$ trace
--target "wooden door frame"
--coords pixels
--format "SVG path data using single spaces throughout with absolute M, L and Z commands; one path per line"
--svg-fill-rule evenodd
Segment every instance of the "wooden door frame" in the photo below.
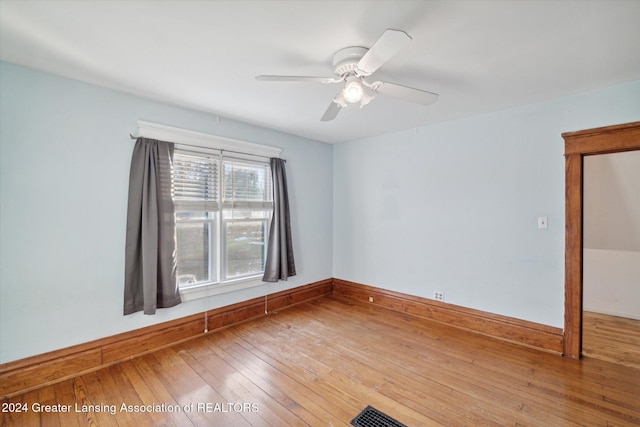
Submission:
M 564 133 L 562 135 L 565 141 L 565 301 L 565 321 L 563 343 L 563 353 L 565 357 L 576 359 L 581 358 L 582 343 L 583 259 L 583 162 L 584 156 L 636 150 L 640 150 L 640 121 L 631 123 Z

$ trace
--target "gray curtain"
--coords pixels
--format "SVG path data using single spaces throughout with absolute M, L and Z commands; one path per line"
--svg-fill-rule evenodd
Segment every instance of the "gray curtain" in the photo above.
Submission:
M 178 286 L 176 270 L 175 225 L 175 211 L 172 197 L 171 184 L 172 180 L 171 169 L 174 147 L 173 143 L 138 137 L 133 151 L 130 174 L 125 259 L 124 315 L 144 310 L 144 314 L 155 314 L 156 308 L 165 308 L 175 306 L 181 302 Z
M 285 169 L 285 161 L 278 158 L 271 158 L 270 162 L 272 174 L 273 188 L 273 201 L 274 207 L 270 230 L 263 281 L 270 282 L 276 282 L 279 280 L 287 280 L 288 277 L 296 275 L 291 233 L 288 193 Z

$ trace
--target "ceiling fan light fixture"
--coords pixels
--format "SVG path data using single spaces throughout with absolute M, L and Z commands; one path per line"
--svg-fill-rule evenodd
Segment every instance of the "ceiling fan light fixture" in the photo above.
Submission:
M 370 103 L 375 97 L 374 95 L 371 95 L 365 91 L 360 102 L 360 108 L 361 108 Z
M 343 91 L 341 91 L 334 97 L 333 102 L 343 108 L 349 107 L 343 95 Z
M 347 103 L 356 103 L 361 101 L 364 95 L 364 89 L 358 80 L 354 80 L 347 83 L 342 91 L 344 99 Z
M 408 34 L 401 30 L 387 29 L 370 48 L 354 46 L 344 48 L 336 52 L 333 57 L 334 73 L 337 77 L 330 78 L 309 76 L 296 76 L 262 75 L 255 77 L 261 81 L 282 81 L 305 82 L 334 83 L 343 83 L 342 87 L 335 96 L 320 120 L 324 122 L 334 120 L 341 109 L 347 108 L 351 104 L 359 104 L 360 108 L 367 105 L 379 94 L 422 105 L 428 105 L 437 101 L 438 94 L 414 88 L 392 83 L 380 81 L 369 83 L 365 79 L 372 75 L 412 40 Z

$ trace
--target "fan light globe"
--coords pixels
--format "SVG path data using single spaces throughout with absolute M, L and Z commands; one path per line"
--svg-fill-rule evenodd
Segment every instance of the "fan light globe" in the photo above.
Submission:
M 343 92 L 343 96 L 346 102 L 351 103 L 355 103 L 359 102 L 362 98 L 364 94 L 363 88 L 359 82 L 355 81 L 351 81 L 345 85 Z

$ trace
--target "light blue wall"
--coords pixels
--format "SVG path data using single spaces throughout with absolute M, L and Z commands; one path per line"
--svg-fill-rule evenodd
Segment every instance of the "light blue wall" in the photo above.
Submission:
M 444 292 L 446 302 L 560 327 L 563 323 L 564 203 L 564 165 L 562 132 L 640 120 L 640 81 L 551 101 L 332 146 L 206 114 L 148 100 L 0 62 L 0 363 L 96 339 L 331 277 L 335 277 L 430 298 L 435 290 Z M 284 148 L 290 185 L 294 238 L 298 275 L 287 282 L 185 303 L 152 316 L 122 316 L 124 241 L 129 165 L 133 144 L 127 135 L 135 132 L 138 119 Z M 549 216 L 549 230 L 536 229 L 537 216 Z
M 161 310 L 154 316 L 122 315 L 125 227 L 129 168 L 133 144 L 128 133 L 136 133 L 139 119 L 282 148 L 287 163 L 298 276 L 269 286 L 268 292 L 275 292 L 332 277 L 332 146 L 222 118 L 219 122 L 215 116 L 135 97 L 5 63 L 0 63 L 0 363 L 84 342 L 263 295 L 268 290 L 263 287 L 184 303 L 174 308 Z
M 334 277 L 429 298 L 437 291 L 444 292 L 446 302 L 559 327 L 563 327 L 564 281 L 564 142 L 560 133 L 640 120 L 640 82 L 633 82 L 546 102 L 336 145 L 334 151 L 334 232 L 333 267 Z M 546 231 L 537 228 L 537 216 L 547 216 L 549 227 Z

